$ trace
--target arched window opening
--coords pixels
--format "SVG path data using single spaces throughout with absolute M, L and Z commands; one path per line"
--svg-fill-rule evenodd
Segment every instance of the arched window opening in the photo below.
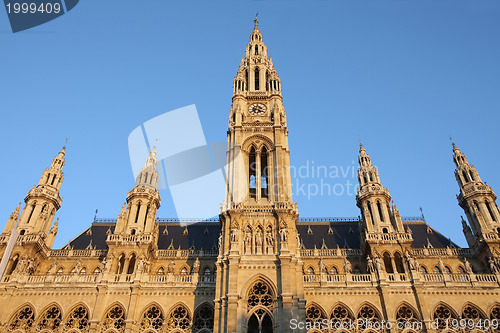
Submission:
M 384 216 L 382 210 L 381 204 L 380 201 L 377 201 L 377 207 L 379 215 L 381 221 L 384 222 Z
M 496 222 L 497 220 L 494 213 L 488 200 L 485 200 L 485 204 L 489 213 L 490 216 L 492 220 Z
M 133 274 L 135 269 L 136 260 L 136 256 L 135 253 L 133 253 L 130 259 L 128 267 L 127 274 Z
M 388 229 L 384 227 L 382 230 L 383 234 L 387 234 L 388 233 Z
M 384 263 L 386 272 L 389 273 L 394 273 L 392 263 L 391 257 L 390 257 L 389 253 L 385 252 L 383 256 Z
M 338 274 L 338 270 L 334 265 L 331 270 L 331 274 L 335 275 Z
M 147 218 L 149 213 L 150 205 L 147 205 L 146 211 L 143 224 L 145 227 L 146 225 Z
M 64 327 L 64 331 L 68 331 L 74 329 L 80 330 L 82 332 L 88 332 L 90 327 L 89 320 L 89 314 L 87 309 L 84 305 L 79 305 L 72 310 L 70 314 L 67 318 Z
M 364 180 L 365 184 L 369 182 L 368 177 L 366 173 L 364 173 Z
M 260 80 L 260 72 L 258 66 L 255 70 L 255 83 L 254 81 L 255 86 L 255 90 L 259 90 Z
M 499 321 L 500 323 L 500 305 L 496 305 L 491 309 L 490 318 L 491 320 L 495 319 Z
M 57 328 L 61 325 L 62 319 L 62 315 L 61 311 L 58 307 L 54 305 L 47 309 L 37 320 L 36 331 L 49 330 L 53 331 L 57 331 Z
M 447 326 L 453 319 L 457 319 L 457 317 L 450 308 L 444 305 L 439 305 L 434 312 L 433 317 L 433 318 L 436 322 L 437 319 L 438 326 L 438 330 L 441 330 L 447 328 Z
M 124 268 L 125 260 L 125 256 L 126 255 L 122 254 L 119 259 L 117 269 L 117 274 L 122 274 Z
M 28 305 L 27 305 L 22 308 L 12 317 L 8 326 L 8 332 L 19 330 L 24 330 L 28 331 L 33 325 L 35 317 L 33 309 Z
M 457 270 L 459 274 L 466 274 L 466 272 L 463 266 L 458 266 L 458 269 Z
M 248 322 L 248 333 L 272 333 L 273 331 L 272 325 L 272 321 L 268 313 L 263 310 L 264 309 L 259 309 L 251 316 Z
M 11 275 L 13 273 L 17 266 L 19 261 L 19 255 L 16 255 L 8 272 L 6 275 Z
M 312 305 L 306 308 L 306 322 L 310 324 L 312 328 L 320 329 L 321 328 L 321 324 L 326 317 L 326 316 L 320 308 L 315 305 Z
M 24 235 L 26 231 L 23 229 L 20 231 L 20 235 Z
M 268 156 L 266 148 L 265 147 L 262 149 L 260 162 L 261 172 L 261 197 L 264 198 L 268 198 Z
M 474 172 L 471 170 L 469 170 L 469 174 L 471 181 L 475 181 Z
M 184 266 L 181 270 L 181 275 L 188 275 L 188 269 L 185 267 Z
M 463 310 L 461 315 L 461 319 L 464 319 L 468 321 L 470 320 L 475 321 L 473 322 L 477 324 L 479 323 L 485 319 L 485 317 L 482 313 L 476 306 L 469 304 L 465 306 Z
M 141 327 L 140 331 L 145 331 L 149 329 L 152 329 L 159 332 L 161 331 L 164 324 L 164 318 L 162 310 L 157 305 L 152 305 L 145 311 L 143 315 L 140 323 L 140 327 Z
M 134 223 L 137 223 L 138 221 L 138 219 L 141 207 L 141 203 L 140 200 L 137 204 L 137 209 L 135 218 Z
M 258 306 L 262 306 L 267 308 L 272 309 L 274 300 L 273 294 L 267 284 L 263 283 L 265 282 L 258 281 L 251 287 L 248 294 L 247 305 L 247 310 L 250 310 Z
M 369 182 L 373 181 L 373 177 L 371 171 L 369 171 L 368 174 L 368 180 Z
M 349 310 L 344 306 L 339 304 L 333 310 L 330 316 L 330 319 L 333 325 L 333 327 L 348 327 L 349 323 L 355 321 L 354 318 Z M 340 324 L 343 323 L 343 325 Z
M 55 180 L 56 176 L 54 173 L 52 180 L 51 185 L 54 185 Z
M 160 275 L 164 275 L 165 273 L 165 271 L 163 267 L 161 267 L 157 270 L 157 274 Z
M 109 309 L 105 316 L 104 320 L 102 322 L 102 327 L 101 331 L 104 332 L 108 330 L 115 330 L 119 332 L 124 332 L 125 328 L 125 311 L 120 305 L 116 305 Z
M 132 229 L 131 231 L 131 235 L 135 235 L 136 233 L 136 229 Z
M 251 198 L 256 198 L 256 167 L 257 169 L 256 162 L 256 153 L 254 148 L 252 145 L 249 155 L 249 193 Z
M 358 314 L 357 319 L 364 319 L 362 320 L 361 329 L 365 329 L 369 326 L 373 326 L 380 322 L 380 320 L 379 316 L 373 307 L 372 307 L 368 305 L 364 305 L 359 311 Z
M 191 319 L 187 308 L 182 305 L 178 305 L 170 314 L 168 318 L 167 325 L 168 328 L 173 331 L 182 330 L 188 330 L 191 325 Z
M 36 206 L 36 203 L 33 203 L 31 206 L 30 212 L 29 216 L 27 220 L 27 223 L 28 225 L 31 220 Z
M 357 266 L 355 266 L 353 270 L 353 273 L 356 274 L 360 274 L 362 273 L 360 268 Z
M 420 273 L 423 274 L 427 274 L 428 272 L 426 268 L 427 267 L 421 266 L 420 267 Z
M 464 183 L 464 184 L 468 182 L 468 179 L 467 174 L 465 170 L 463 170 L 462 175 L 463 175 Z
M 413 328 L 415 327 L 415 323 L 419 322 L 419 317 L 415 311 L 410 307 L 407 305 L 404 305 L 400 306 L 396 313 L 396 319 L 398 327 L 405 328 Z
M 212 331 L 214 323 L 214 309 L 210 306 L 208 304 L 204 304 L 196 310 L 194 317 L 193 324 L 193 332 L 196 333 L 202 331 L 202 330 L 207 331 Z
M 255 55 L 258 55 L 259 53 L 258 49 L 258 45 L 256 44 L 254 47 Z
M 211 275 L 211 271 L 209 267 L 206 267 L 204 270 L 204 274 L 205 276 L 210 275 Z
M 442 273 L 438 266 L 434 266 L 433 270 L 434 272 L 434 274 L 438 274 Z
M 398 273 L 405 273 L 405 271 L 403 261 L 401 256 L 399 252 L 396 252 L 394 256 L 395 266 L 396 264 L 396 269 Z
M 315 273 L 313 268 L 311 267 L 309 267 L 307 273 L 309 275 L 314 275 L 314 273 Z
M 370 201 L 369 202 L 368 200 L 367 205 L 369 212 L 370 218 L 373 226 L 374 224 L 374 222 L 372 209 Z
M 447 266 L 445 266 L 444 269 L 445 273 L 448 274 L 452 274 L 451 268 Z

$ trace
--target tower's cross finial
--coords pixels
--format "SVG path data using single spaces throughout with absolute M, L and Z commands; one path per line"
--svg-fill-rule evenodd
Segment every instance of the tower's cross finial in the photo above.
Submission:
M 68 138 L 66 136 L 65 141 L 65 146 L 64 144 L 63 148 L 65 151 L 68 142 Z
M 255 27 L 257 27 L 259 23 L 258 18 L 258 13 L 256 13 L 256 18 L 254 20 Z
M 363 148 L 363 145 L 359 134 L 358 137 L 360 148 Z
M 449 140 L 450 139 L 451 142 L 453 147 L 456 147 L 455 143 L 452 138 L 450 134 Z

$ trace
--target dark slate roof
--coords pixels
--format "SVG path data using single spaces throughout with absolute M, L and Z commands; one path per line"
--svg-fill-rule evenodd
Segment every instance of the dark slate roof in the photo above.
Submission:
M 304 219 L 300 218 L 297 227 L 300 237 L 306 249 L 322 248 L 324 242 L 327 248 L 343 248 L 360 249 L 360 242 L 359 226 L 357 218 L 338 219 L 332 218 L 324 218 Z M 178 249 L 216 249 L 220 232 L 220 223 L 216 220 L 197 222 L 175 222 L 175 219 L 160 219 L 158 249 L 165 249 L 171 248 Z M 108 232 L 113 232 L 115 227 L 115 220 L 109 219 L 103 219 L 94 222 L 91 226 L 62 248 L 85 249 L 90 247 L 98 249 L 107 249 L 106 238 Z M 410 228 L 414 239 L 412 248 L 421 248 L 431 246 L 435 248 L 458 247 L 455 243 L 427 225 L 425 221 L 404 221 L 405 228 Z
M 412 235 L 414 240 L 412 244 L 412 248 L 419 248 L 428 247 L 429 243 L 432 247 L 437 248 L 456 247 L 456 248 L 460 247 L 446 237 L 440 233 L 423 221 L 409 221 L 405 223 L 404 222 L 405 228 L 411 228 Z

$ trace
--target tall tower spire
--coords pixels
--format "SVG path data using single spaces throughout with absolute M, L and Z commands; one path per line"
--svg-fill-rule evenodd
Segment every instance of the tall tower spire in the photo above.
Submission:
M 234 80 L 232 104 L 229 116 L 228 136 L 226 197 L 220 217 L 221 225 L 221 235 L 217 271 L 222 281 L 217 285 L 216 294 L 215 332 L 233 332 L 247 330 L 246 319 L 239 315 L 236 321 L 227 319 L 243 313 L 241 309 L 242 303 L 235 297 L 245 285 L 252 283 L 240 278 L 248 275 L 237 271 L 257 260 L 263 265 L 254 272 L 268 278 L 266 283 L 279 277 L 280 295 L 276 295 L 276 304 L 280 303 L 278 317 L 288 322 L 293 318 L 300 321 L 305 319 L 304 298 L 301 273 L 303 264 L 299 257 L 298 249 L 299 245 L 296 225 L 298 220 L 298 210 L 292 199 L 288 135 L 285 112 L 282 100 L 280 79 L 276 71 L 258 26 L 259 21 L 255 19 L 252 33 Z M 276 266 L 279 272 L 265 268 Z
M 366 150 L 360 142 L 359 156 L 358 160 L 359 164 L 358 174 L 359 188 L 356 198 L 357 204 L 361 211 L 365 240 L 373 246 L 381 241 L 386 244 L 393 243 L 406 244 L 410 246 L 413 240 L 411 234 L 405 231 L 400 214 L 393 202 L 391 206 L 391 197 L 388 189 L 382 186 L 378 171 L 372 164 L 371 159 Z M 390 234 L 391 236 L 383 234 Z
M 475 239 L 481 243 L 488 243 L 497 244 L 500 239 L 500 212 L 496 203 L 496 196 L 492 188 L 482 181 L 475 167 L 469 163 L 466 157 L 452 141 L 453 153 L 453 160 L 456 166 L 455 172 L 455 176 L 460 189 L 460 193 L 457 197 L 460 206 L 464 211 L 470 224 L 471 229 Z M 467 235 L 469 243 L 471 237 Z
M 30 190 L 25 198 L 25 206 L 18 222 L 17 226 L 21 234 L 34 233 L 41 234 L 44 238 L 48 233 L 56 211 L 60 208 L 62 199 L 59 195 L 59 191 L 61 187 L 64 177 L 62 170 L 65 163 L 65 147 L 63 147 L 52 161 L 51 166 L 44 171 L 38 184 Z
M 161 200 L 157 188 L 159 176 L 157 169 L 156 149 L 154 146 L 146 160 L 145 165 L 137 177 L 136 185 L 128 194 L 126 199 L 127 205 L 123 207 L 118 218 L 114 234 L 127 234 L 131 235 L 140 234 L 151 234 L 154 230 L 154 225 L 156 216 L 156 212 L 160 205 Z

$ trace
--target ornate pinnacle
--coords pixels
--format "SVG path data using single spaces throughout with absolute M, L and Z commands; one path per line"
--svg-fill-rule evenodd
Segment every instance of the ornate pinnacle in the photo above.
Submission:
M 255 27 L 257 27 L 259 23 L 258 18 L 258 13 L 256 13 L 256 18 L 254 20 Z

